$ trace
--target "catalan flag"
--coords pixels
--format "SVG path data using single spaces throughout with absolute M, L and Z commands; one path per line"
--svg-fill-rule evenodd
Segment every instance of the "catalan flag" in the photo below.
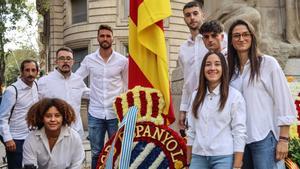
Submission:
M 138 85 L 145 87 L 155 88 L 161 91 L 163 94 L 166 104 L 163 116 L 166 120 L 165 124 L 169 125 L 174 122 L 175 119 L 172 104 L 170 90 L 170 85 L 168 71 L 168 61 L 163 25 L 163 20 L 171 15 L 171 11 L 170 0 L 130 0 L 129 36 L 129 87 L 130 89 Z

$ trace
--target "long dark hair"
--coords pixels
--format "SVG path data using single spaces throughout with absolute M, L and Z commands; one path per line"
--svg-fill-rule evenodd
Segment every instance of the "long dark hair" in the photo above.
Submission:
M 208 86 L 208 82 L 204 75 L 205 73 L 204 71 L 207 58 L 211 55 L 214 54 L 216 54 L 219 58 L 221 62 L 222 72 L 220 84 L 220 94 L 221 94 L 219 103 L 219 111 L 223 110 L 224 107 L 226 103 L 228 96 L 229 84 L 228 73 L 228 69 L 224 55 L 221 53 L 212 52 L 208 52 L 204 57 L 201 66 L 199 81 L 199 85 L 198 88 L 197 93 L 193 102 L 192 108 L 192 112 L 194 116 L 197 120 L 198 116 L 198 115 L 197 111 L 199 107 L 203 102 L 204 101 Z
M 238 68 L 238 75 L 240 72 L 240 61 L 237 52 L 232 43 L 232 36 L 233 30 L 236 26 L 241 25 L 242 25 L 246 26 L 251 35 L 251 45 L 248 54 L 248 58 L 250 62 L 250 66 L 251 70 L 250 75 L 249 82 L 253 81 L 255 77 L 257 78 L 260 74 L 260 67 L 262 60 L 262 55 L 259 51 L 258 47 L 257 46 L 257 39 L 255 34 L 254 27 L 248 22 L 244 20 L 235 20 L 237 21 L 233 22 L 229 29 L 228 36 L 228 58 L 227 56 L 229 71 L 229 79 L 231 80 L 233 77 L 235 73 L 236 68 Z

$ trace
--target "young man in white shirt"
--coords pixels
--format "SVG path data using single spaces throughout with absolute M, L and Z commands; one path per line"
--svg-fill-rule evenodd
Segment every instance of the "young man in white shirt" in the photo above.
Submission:
M 186 113 L 188 110 L 190 104 L 191 98 L 192 93 L 198 86 L 200 67 L 202 62 L 203 57 L 208 51 L 205 46 L 199 33 L 199 29 L 202 24 L 204 20 L 204 14 L 202 10 L 203 5 L 196 1 L 191 1 L 184 5 L 183 11 L 185 24 L 189 27 L 191 35 L 180 47 L 179 54 L 179 63 L 183 69 L 184 85 L 183 83 L 181 102 L 180 107 L 179 126 L 182 136 L 186 135 L 183 133 L 186 128 L 185 120 L 186 118 Z
M 78 132 L 83 140 L 84 132 L 80 112 L 81 103 L 81 99 L 84 98 L 88 99 L 89 94 L 89 90 L 86 86 L 81 76 L 75 75 L 77 74 L 72 73 L 72 67 L 74 63 L 73 53 L 72 49 L 66 47 L 59 48 L 56 53 L 56 64 L 57 66 L 55 70 L 47 75 L 39 79 L 38 84 L 39 99 L 46 98 L 59 98 L 64 100 L 70 104 L 74 109 L 76 114 L 76 118 L 75 123 L 71 125 L 74 130 Z
M 0 138 L 1 142 L 5 144 L 8 164 L 8 169 L 22 168 L 22 157 L 23 147 L 24 141 L 28 134 L 29 130 L 26 122 L 27 112 L 32 105 L 38 101 L 38 97 L 37 86 L 33 84 L 38 74 L 39 69 L 36 61 L 32 60 L 24 60 L 21 64 L 21 75 L 19 79 L 14 83 L 10 86 L 8 86 L 4 93 L 0 107 Z
M 84 78 L 89 75 L 91 93 L 90 96 L 90 101 L 88 117 L 89 135 L 92 153 L 92 169 L 96 168 L 98 157 L 103 147 L 106 130 L 108 133 L 109 138 L 118 130 L 118 122 L 116 114 L 113 109 L 113 103 L 116 97 L 127 90 L 128 82 L 128 59 L 122 55 L 116 52 L 112 49 L 113 37 L 113 32 L 111 27 L 107 25 L 99 25 L 98 34 L 97 38 L 100 48 L 93 53 L 86 56 L 82 62 L 80 68 L 75 72 Z
M 224 28 L 222 24 L 216 20 L 213 20 L 203 23 L 199 30 L 200 34 L 202 35 L 202 39 L 207 49 L 214 52 L 221 53 L 226 57 L 227 57 L 227 47 L 223 45 L 222 45 L 224 38 Z

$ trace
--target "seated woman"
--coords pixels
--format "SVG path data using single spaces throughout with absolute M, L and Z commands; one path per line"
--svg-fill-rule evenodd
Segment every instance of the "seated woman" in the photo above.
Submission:
M 33 165 L 40 169 L 80 169 L 82 163 L 84 159 L 84 151 L 81 139 L 77 132 L 69 127 L 71 123 L 75 121 L 75 114 L 73 108 L 66 102 L 60 99 L 53 98 L 53 99 L 46 98 L 41 100 L 32 106 L 28 112 L 27 121 L 29 128 L 33 130 L 28 136 L 25 141 L 23 148 L 23 166 L 29 165 Z
M 187 162 L 190 163 L 190 169 L 225 169 L 240 168 L 242 165 L 242 160 L 244 148 L 246 140 L 246 108 L 244 99 L 240 92 L 229 86 L 228 75 L 228 70 L 224 56 L 222 53 L 209 52 L 204 56 L 201 68 L 199 80 L 199 88 L 193 93 L 192 98 L 193 103 L 188 114 L 188 118 L 189 126 L 187 134 L 188 138 L 187 143 Z

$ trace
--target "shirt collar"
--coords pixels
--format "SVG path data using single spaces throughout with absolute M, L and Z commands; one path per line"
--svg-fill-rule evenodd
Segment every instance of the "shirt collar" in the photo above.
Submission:
M 100 54 L 100 49 L 98 48 L 96 52 L 96 56 L 99 58 L 103 61 L 104 61 Z M 113 50 L 111 55 L 110 56 L 107 61 L 107 63 L 114 57 L 115 53 L 115 51 Z
M 203 35 L 199 34 L 195 37 L 195 40 L 192 40 L 192 35 L 189 35 L 188 39 L 187 40 L 188 44 L 191 45 L 195 43 L 195 41 L 199 39 L 200 38 L 201 40 L 202 36 Z
M 244 71 L 250 67 L 250 61 L 251 60 L 247 59 L 246 63 L 245 63 L 243 72 L 246 72 Z M 235 74 L 238 74 L 239 69 L 238 66 L 235 66 Z
M 207 87 L 207 95 L 219 95 L 220 93 L 220 82 L 215 89 L 214 89 L 211 93 L 208 89 Z
M 71 75 L 69 77 L 65 78 L 57 69 L 56 67 L 53 72 L 55 73 L 53 74 L 63 79 L 69 79 L 71 77 L 72 73 L 71 71 Z
M 20 85 L 21 89 L 30 89 L 33 88 L 29 86 L 24 82 L 23 81 L 19 76 L 17 80 L 17 81 Z M 33 83 L 34 83 L 34 82 L 33 81 Z
M 58 141 L 64 137 L 66 136 L 70 136 L 70 133 L 67 126 L 62 126 L 61 129 L 61 131 L 59 135 Z M 43 138 L 47 139 L 46 132 L 45 134 L 45 129 L 43 126 L 41 129 L 36 131 L 35 135 L 40 137 Z

